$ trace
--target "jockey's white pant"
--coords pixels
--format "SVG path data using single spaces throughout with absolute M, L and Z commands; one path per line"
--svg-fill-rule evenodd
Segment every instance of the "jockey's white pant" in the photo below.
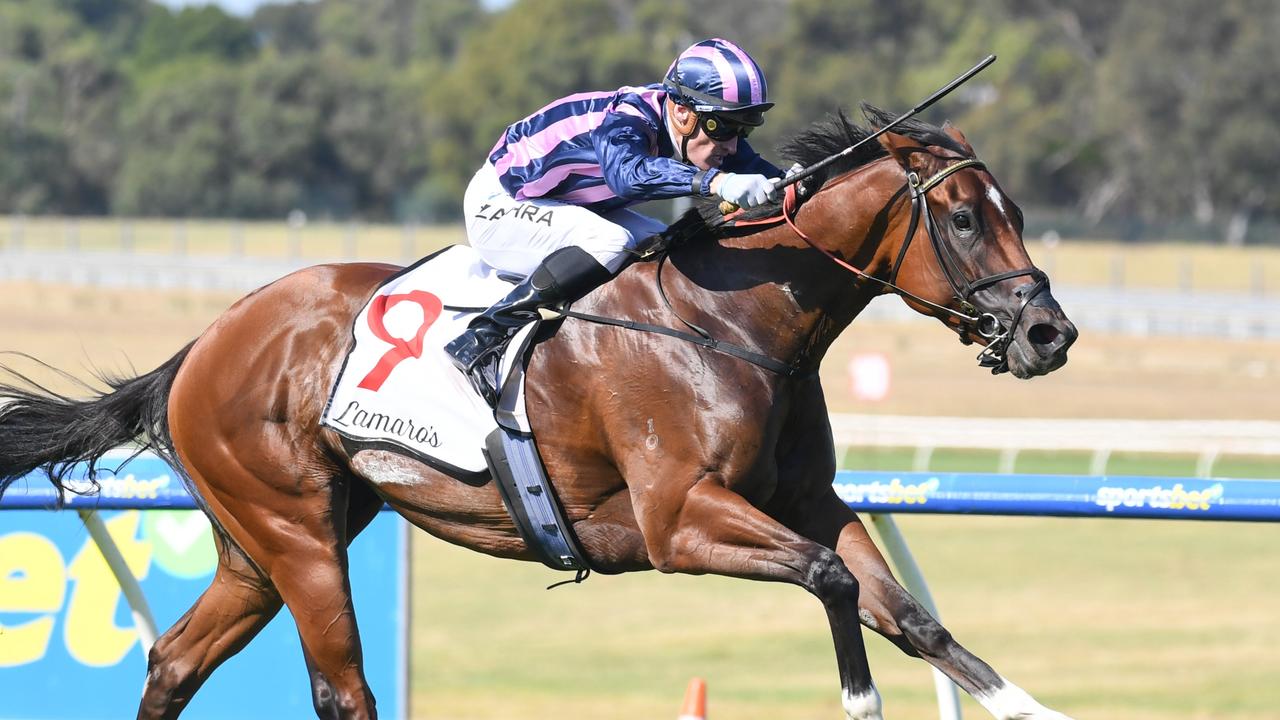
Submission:
M 464 196 L 465 224 L 469 241 L 484 262 L 502 272 L 528 276 L 549 253 L 574 244 L 584 249 L 611 272 L 617 272 L 636 243 L 667 228 L 665 223 L 625 208 L 611 211 L 602 215 L 583 207 L 547 199 L 516 200 L 501 186 L 495 168 L 487 161 L 471 179 Z

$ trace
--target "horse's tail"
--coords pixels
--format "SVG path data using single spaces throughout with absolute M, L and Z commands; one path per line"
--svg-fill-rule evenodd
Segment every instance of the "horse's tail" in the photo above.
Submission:
M 67 490 L 68 476 L 78 463 L 88 463 L 87 479 L 96 486 L 96 463 L 110 450 L 132 442 L 138 443 L 138 451 L 151 449 L 171 464 L 178 467 L 169 427 L 167 410 L 169 394 L 177 372 L 191 348 L 190 343 L 172 358 L 151 372 L 130 379 L 102 378 L 111 389 L 94 397 L 78 400 L 49 390 L 10 370 L 9 374 L 25 382 L 30 388 L 0 382 L 0 497 L 15 480 L 41 469 L 60 490 Z

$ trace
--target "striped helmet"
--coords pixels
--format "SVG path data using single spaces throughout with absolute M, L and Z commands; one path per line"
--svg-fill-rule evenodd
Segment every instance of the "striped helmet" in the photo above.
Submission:
M 757 125 L 763 123 L 763 113 L 774 105 L 767 100 L 767 86 L 764 75 L 758 64 L 743 50 L 735 44 L 721 38 L 713 38 L 695 44 L 680 54 L 667 71 L 663 84 L 671 100 L 699 112 L 718 112 L 734 114 L 744 124 Z

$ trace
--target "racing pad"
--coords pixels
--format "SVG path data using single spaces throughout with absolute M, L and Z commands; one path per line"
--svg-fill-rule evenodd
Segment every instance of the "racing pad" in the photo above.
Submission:
M 489 473 L 483 451 L 486 438 L 500 424 L 518 432 L 530 434 L 523 402 L 524 357 L 538 324 L 527 325 L 512 339 L 502 363 L 502 394 L 496 412 L 484 402 L 444 352 L 442 347 L 463 331 L 474 316 L 509 293 L 513 285 L 502 279 L 469 246 L 451 246 L 399 272 L 380 286 L 354 322 L 354 340 L 320 422 L 356 445 L 401 451 L 432 466 L 454 474 Z

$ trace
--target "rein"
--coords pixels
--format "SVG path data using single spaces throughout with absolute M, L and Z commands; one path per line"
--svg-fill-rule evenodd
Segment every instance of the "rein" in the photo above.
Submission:
M 1013 333 L 1029 303 L 1048 287 L 1048 277 L 1035 267 L 1002 272 L 969 281 L 948 244 L 944 240 L 929 206 L 927 193 L 955 173 L 966 168 L 987 169 L 982 161 L 970 158 L 949 165 L 924 181 L 916 171 L 908 171 L 905 189 L 911 197 L 911 216 L 906 234 L 887 281 L 874 276 L 844 260 L 820 245 L 798 227 L 795 221 L 800 205 L 795 183 L 787 186 L 779 215 L 735 222 L 736 227 L 785 223 L 799 238 L 849 272 L 933 310 L 955 317 L 960 323 L 957 331 L 965 345 L 973 342 L 966 332 L 971 330 L 989 342 L 978 356 L 979 364 L 997 374 L 1008 371 L 1007 351 L 1013 340 Z M 706 330 L 686 320 L 675 311 L 662 283 L 662 272 L 668 258 L 669 246 L 664 246 L 655 253 L 645 253 L 644 258 L 657 254 L 656 284 L 664 304 L 692 333 L 657 325 L 576 312 L 566 308 L 553 310 L 557 315 L 623 328 L 673 337 L 744 360 L 770 371 L 788 377 L 801 373 L 800 361 L 787 363 L 730 343 L 718 341 Z M 897 277 L 922 219 L 938 263 L 960 306 L 959 310 L 922 298 L 897 284 Z M 1029 291 L 1017 291 L 1022 302 L 1007 325 L 993 313 L 980 313 L 971 301 L 973 295 L 1004 280 L 1027 275 L 1035 282 Z M 816 193 L 831 187 L 834 183 L 818 189 Z
M 1048 287 L 1048 278 L 1041 270 L 1031 267 L 994 274 L 971 281 L 966 277 L 949 245 L 945 242 L 929 207 L 927 193 L 955 173 L 965 168 L 987 169 L 983 162 L 972 157 L 952 164 L 923 181 L 916 171 L 908 171 L 905 191 L 911 195 L 911 218 L 902 244 L 887 281 L 877 277 L 851 264 L 820 245 L 798 227 L 794 221 L 799 209 L 799 197 L 794 184 L 786 187 L 780 215 L 760 219 L 737 222 L 734 226 L 770 225 L 783 222 L 800 238 L 841 267 L 863 279 L 879 284 L 889 291 L 932 309 L 953 316 L 961 322 L 957 331 L 965 344 L 973 341 L 965 333 L 970 329 L 989 341 L 978 357 L 980 366 L 991 368 L 994 375 L 1008 370 L 1006 352 L 1013 339 L 1012 330 L 1016 328 L 1027 305 L 1042 291 Z M 897 284 L 897 278 L 922 217 L 938 263 L 960 306 L 959 310 L 922 298 Z M 1029 292 L 1019 294 L 1023 301 L 1007 326 L 993 313 L 980 313 L 970 300 L 974 294 L 1004 280 L 1028 275 L 1035 283 Z M 832 186 L 820 187 L 817 193 Z

